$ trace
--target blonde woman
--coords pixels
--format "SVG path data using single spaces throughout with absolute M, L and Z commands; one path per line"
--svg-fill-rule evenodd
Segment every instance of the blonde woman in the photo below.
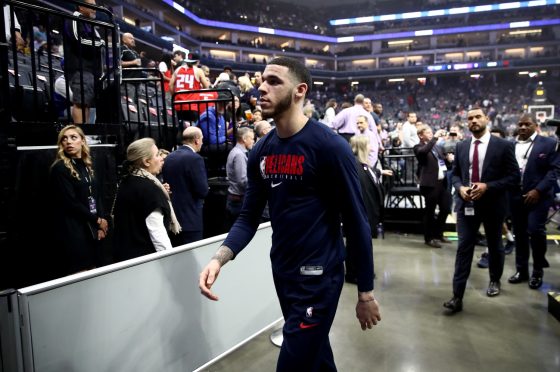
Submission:
M 240 100 L 243 108 L 244 104 L 249 105 L 249 109 L 252 111 L 256 108 L 257 102 L 260 97 L 260 94 L 257 88 L 254 87 L 249 77 L 245 75 L 238 77 L 238 82 L 241 93 L 241 98 Z M 246 111 L 245 107 L 242 111 Z
M 372 237 L 377 237 L 377 227 L 380 222 L 381 214 L 383 206 L 383 200 L 382 193 L 379 186 L 379 172 L 368 165 L 368 157 L 370 149 L 369 137 L 357 135 L 350 138 L 350 144 L 356 159 L 356 165 L 364 202 L 368 219 L 370 226 Z M 353 258 L 355 252 L 351 249 L 347 249 L 346 271 L 345 280 L 351 283 L 357 283 L 357 270 L 352 263 L 357 261 Z
M 125 164 L 125 174 L 120 184 L 114 204 L 114 212 L 115 238 L 114 255 L 117 262 L 151 253 L 172 248 L 168 232 L 178 234 L 181 230 L 170 201 L 169 193 L 155 176 L 161 172 L 163 160 L 153 138 L 144 138 L 133 142 L 128 146 Z
M 56 244 L 62 251 L 63 260 L 62 264 L 64 273 L 69 274 L 91 269 L 96 267 L 97 241 L 106 237 L 108 226 L 106 219 L 102 218 L 102 214 L 96 187 L 91 155 L 82 129 L 74 125 L 70 125 L 63 128 L 58 135 L 56 160 L 52 165 L 50 171 L 50 183 L 54 215 L 53 219 Z

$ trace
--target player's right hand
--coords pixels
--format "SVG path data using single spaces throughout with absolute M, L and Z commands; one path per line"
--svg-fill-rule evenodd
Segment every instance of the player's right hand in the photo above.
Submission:
M 201 291 L 201 294 L 211 300 L 217 301 L 219 299 L 211 290 L 212 285 L 214 284 L 218 277 L 221 268 L 220 264 L 216 259 L 212 259 L 203 270 L 200 274 L 199 279 L 199 287 Z

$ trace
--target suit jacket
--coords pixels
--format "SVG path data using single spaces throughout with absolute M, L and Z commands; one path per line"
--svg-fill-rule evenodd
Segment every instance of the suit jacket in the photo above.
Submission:
M 366 209 L 368 219 L 372 233 L 376 231 L 377 225 L 380 221 L 381 213 L 383 206 L 383 193 L 381 189 L 380 184 L 376 182 L 369 170 L 367 164 L 363 164 L 356 158 L 356 165 L 362 193 L 362 195 Z M 375 172 L 378 179 L 381 175 L 376 168 L 371 171 Z
M 505 211 L 507 202 L 506 197 L 507 191 L 519 186 L 520 182 L 520 176 L 519 167 L 515 155 L 514 144 L 501 138 L 491 135 L 483 163 L 480 182 L 485 183 L 488 188 L 486 192 L 479 200 L 475 202 L 475 206 L 483 206 L 489 210 L 500 211 Z M 457 144 L 452 172 L 452 183 L 456 190 L 456 210 L 461 210 L 464 206 L 464 201 L 460 196 L 459 190 L 461 186 L 469 186 L 470 182 L 469 170 L 470 166 L 469 153 L 472 140 L 468 139 Z
M 542 199 L 549 199 L 554 197 L 554 191 L 558 174 L 560 171 L 560 158 L 556 152 L 557 143 L 555 139 L 536 135 L 527 163 L 523 177 L 522 188 L 522 195 L 533 189 L 538 191 Z
M 421 143 L 414 146 L 413 150 L 418 162 L 418 166 L 419 182 L 420 186 L 429 187 L 435 187 L 438 181 L 439 165 L 439 161 L 433 153 L 432 150 L 436 151 L 441 159 L 444 160 L 445 158 L 441 149 L 436 145 L 437 139 L 435 137 L 427 143 Z M 446 177 L 440 181 L 445 181 Z
M 203 202 L 208 193 L 208 183 L 206 170 L 203 158 L 187 146 L 180 146 L 177 150 L 168 155 L 164 162 L 163 171 L 163 180 L 171 186 L 171 200 L 178 220 L 181 225 L 183 231 L 202 231 L 203 225 Z

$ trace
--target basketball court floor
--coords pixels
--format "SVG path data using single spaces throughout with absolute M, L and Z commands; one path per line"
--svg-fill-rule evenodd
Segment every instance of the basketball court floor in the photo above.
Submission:
M 493 298 L 486 297 L 488 270 L 477 268 L 476 262 L 485 248 L 477 246 L 470 277 L 464 299 L 464 311 L 450 316 L 441 305 L 452 296 L 451 286 L 456 248 L 456 241 L 438 250 L 424 245 L 422 236 L 387 233 L 384 240 L 374 239 L 375 274 L 375 292 L 381 306 L 382 320 L 373 330 L 362 331 L 355 317 L 356 285 L 345 283 L 334 324 L 330 336 L 338 371 L 384 371 L 423 372 L 446 371 L 460 372 L 505 371 L 560 371 L 560 322 L 547 311 L 547 291 L 560 292 L 560 246 L 554 239 L 557 230 L 552 230 L 547 257 L 552 267 L 545 271 L 544 284 L 540 290 L 530 290 L 526 283 L 514 285 L 508 283 L 507 278 L 515 272 L 514 254 L 507 256 L 502 281 L 502 294 Z M 279 349 L 271 343 L 269 337 L 274 329 L 270 329 L 215 363 L 201 370 L 215 372 L 237 371 L 256 372 L 275 371 Z

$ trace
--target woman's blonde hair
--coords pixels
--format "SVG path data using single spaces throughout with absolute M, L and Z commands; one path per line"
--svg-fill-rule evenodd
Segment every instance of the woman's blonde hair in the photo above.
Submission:
M 250 78 L 244 75 L 243 75 L 238 78 L 238 84 L 242 92 L 245 93 L 251 89 L 253 88 Z
M 350 142 L 351 147 L 354 154 L 357 158 L 362 164 L 368 164 L 368 157 L 369 153 L 368 149 L 369 139 L 367 136 L 358 135 L 351 137 Z
M 71 176 L 76 178 L 76 179 L 80 180 L 80 176 L 76 169 L 72 166 L 72 159 L 65 154 L 62 143 L 65 133 L 69 130 L 75 130 L 79 135 L 83 141 L 81 153 L 81 158 L 85 165 L 91 178 L 95 175 L 92 166 L 92 160 L 89 146 L 88 145 L 83 130 L 79 126 L 73 125 L 68 125 L 61 130 L 58 135 L 57 144 L 57 150 L 56 159 L 53 165 L 57 163 L 58 161 L 62 161 L 66 167 L 70 170 Z
M 143 161 L 146 159 L 151 159 L 153 155 L 152 148 L 155 144 L 154 139 L 147 137 L 135 141 L 130 144 L 127 149 L 126 157 L 129 164 L 132 168 L 143 168 Z

